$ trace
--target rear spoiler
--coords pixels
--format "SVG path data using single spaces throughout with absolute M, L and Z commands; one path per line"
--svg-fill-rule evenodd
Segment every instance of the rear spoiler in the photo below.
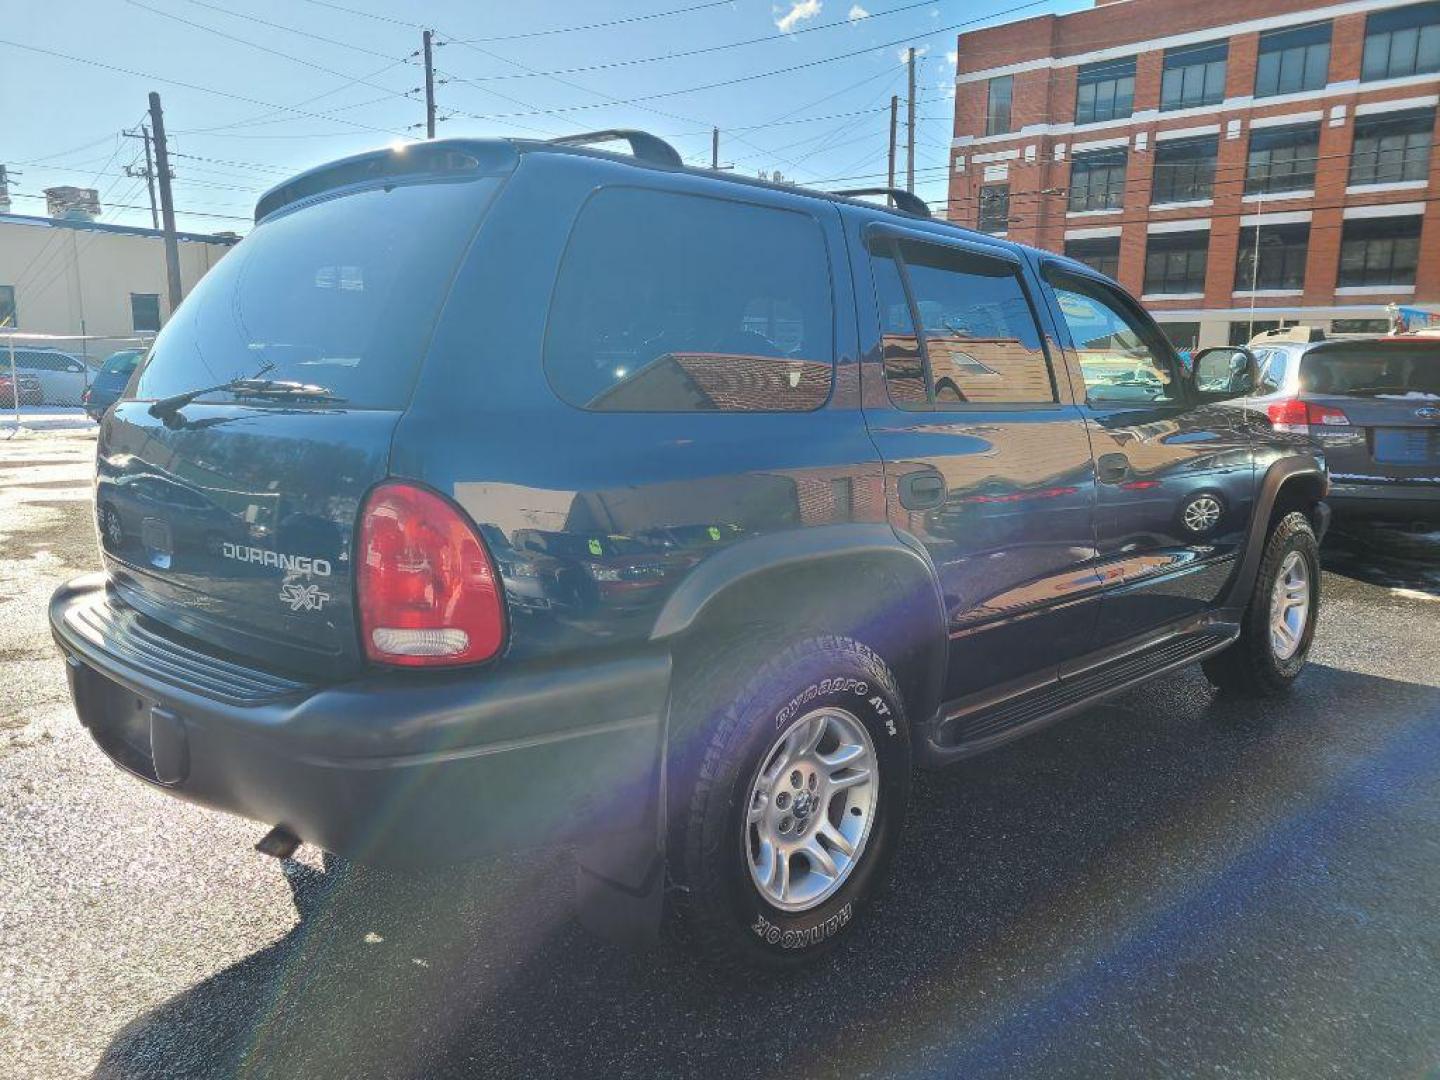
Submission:
M 490 175 L 511 171 L 519 158 L 508 142 L 497 140 L 471 140 L 455 139 L 412 143 L 356 155 L 309 170 L 267 191 L 257 202 L 254 214 L 256 223 L 284 207 L 325 192 L 370 184 L 389 179 L 397 180 L 416 179 L 423 176 Z

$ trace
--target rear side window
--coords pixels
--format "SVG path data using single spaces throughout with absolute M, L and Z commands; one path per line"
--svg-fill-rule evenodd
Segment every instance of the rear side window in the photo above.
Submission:
M 887 385 L 893 402 L 903 408 L 979 405 L 1053 404 L 1057 398 L 1040 332 L 1016 267 L 1008 261 L 942 245 L 904 242 L 877 247 L 873 260 Z
M 137 399 L 155 399 L 257 375 L 270 364 L 262 377 L 320 386 L 344 400 L 346 408 L 403 408 L 440 305 L 475 225 L 499 183 L 494 177 L 465 181 L 397 184 L 332 198 L 266 220 L 204 276 L 157 337 L 132 392 Z M 227 394 L 215 393 L 201 400 L 224 400 Z
M 705 197 L 628 188 L 608 188 L 592 197 L 579 216 L 560 268 L 548 321 L 543 363 L 555 392 L 569 404 L 596 411 L 735 412 L 813 410 L 828 400 L 833 376 L 834 318 L 828 255 L 819 222 L 802 213 Z

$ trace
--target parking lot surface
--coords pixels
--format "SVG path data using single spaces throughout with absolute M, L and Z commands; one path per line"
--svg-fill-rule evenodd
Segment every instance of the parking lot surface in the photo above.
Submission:
M 21 1077 L 628 1075 L 823 1076 L 1031 1075 L 1422 1076 L 1440 1065 L 1440 564 L 1399 561 L 1374 535 L 1327 546 L 1323 614 L 1310 669 L 1290 699 L 1266 708 L 1219 699 L 1192 668 L 955 770 L 920 777 L 891 883 L 847 943 L 798 977 L 713 978 L 671 946 L 634 954 L 592 939 L 569 919 L 571 877 L 564 851 L 531 851 L 455 872 L 401 881 L 342 866 L 327 873 L 311 848 L 282 865 L 251 850 L 263 827 L 174 801 L 111 767 L 75 721 L 44 617 L 53 585 L 97 564 L 88 496 L 94 433 L 55 430 L 0 442 L 0 993 L 0 1073 Z

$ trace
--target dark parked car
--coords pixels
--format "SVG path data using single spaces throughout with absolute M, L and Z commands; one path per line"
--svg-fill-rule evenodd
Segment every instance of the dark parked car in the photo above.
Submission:
M 1327 459 L 1333 483 L 1329 500 L 1337 515 L 1408 523 L 1440 521 L 1440 337 L 1409 334 L 1387 337 L 1251 344 L 1260 370 L 1258 393 L 1247 401 L 1250 408 L 1263 411 L 1278 429 L 1308 435 Z
M 60 588 L 49 610 L 81 720 L 116 763 L 177 796 L 272 824 L 260 849 L 283 856 L 304 840 L 342 857 L 401 866 L 564 842 L 576 850 L 582 918 L 616 937 L 645 938 L 668 918 L 715 960 L 788 966 L 825 951 L 855 922 L 898 845 L 912 769 L 965 760 L 1152 677 L 1197 660 L 1226 692 L 1280 694 L 1301 674 L 1316 624 L 1327 472 L 1310 442 L 1228 402 L 1253 386 L 1244 350 L 1207 350 L 1188 371 L 1138 302 L 1084 264 L 931 220 L 901 191 L 896 211 L 863 200 L 685 167 L 669 145 L 642 133 L 606 133 L 632 142 L 631 156 L 567 143 L 449 139 L 352 157 L 298 176 L 260 199 L 255 230 L 195 286 L 100 429 L 97 468 L 104 570 Z M 560 566 L 585 583 L 582 617 L 517 579 Z
M 106 409 L 120 396 L 143 355 L 143 349 L 128 349 L 116 352 L 106 359 L 81 399 L 87 414 L 97 422 Z

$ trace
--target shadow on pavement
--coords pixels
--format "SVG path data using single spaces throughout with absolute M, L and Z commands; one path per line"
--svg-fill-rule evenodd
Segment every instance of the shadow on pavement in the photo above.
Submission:
M 285 863 L 300 921 L 286 937 L 133 1021 L 111 1043 L 96 1076 L 498 1076 L 583 1075 L 1150 1074 L 1233 1068 L 1248 1076 L 1345 1071 L 1364 1060 L 1377 1074 L 1420 1074 L 1434 1058 L 1440 1013 L 1432 981 L 1440 934 L 1431 916 L 1440 856 L 1434 825 L 1440 818 L 1440 690 L 1314 666 L 1292 697 L 1268 709 L 1215 697 L 1197 672 L 1183 672 L 988 756 L 919 780 L 892 882 L 841 949 L 801 976 L 723 982 L 671 947 L 635 954 L 594 941 L 568 919 L 570 876 L 563 854 L 522 855 L 449 876 L 400 881 L 346 867 L 330 873 Z
M 1326 539 L 1322 552 L 1322 561 L 1327 571 L 1380 587 L 1407 589 L 1440 597 L 1440 523 L 1436 523 L 1432 532 L 1419 528 L 1396 528 L 1362 522 L 1342 523 L 1336 525 Z

